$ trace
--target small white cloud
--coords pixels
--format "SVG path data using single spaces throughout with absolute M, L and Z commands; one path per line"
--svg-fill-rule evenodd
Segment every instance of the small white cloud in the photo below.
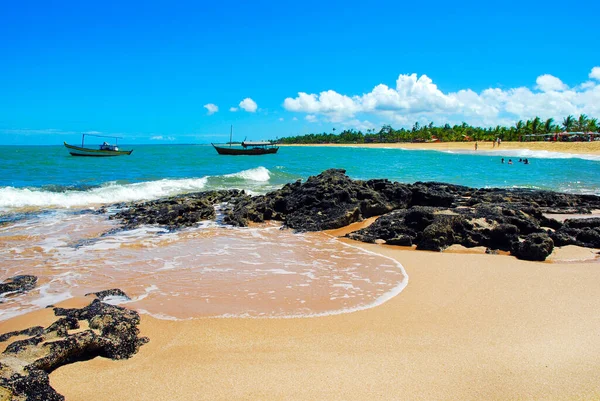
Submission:
M 218 112 L 219 109 L 217 105 L 210 103 L 203 106 L 205 108 L 208 110 L 207 114 L 210 115 L 214 114 L 214 113 Z
M 568 86 L 561 81 L 560 79 L 549 74 L 545 74 L 540 76 L 536 80 L 537 88 L 544 92 L 557 91 L 562 91 L 568 89 Z
M 600 80 L 600 67 L 596 66 L 597 67 L 593 67 L 589 75 L 589 78 L 593 79 Z
M 278 119 L 280 120 L 278 121 L 284 121 L 284 118 L 282 117 Z
M 154 136 L 149 139 L 153 140 L 164 141 L 164 140 L 169 141 L 174 141 L 175 139 L 174 137 L 170 136 L 165 137 L 161 135 L 157 135 L 159 136 Z
M 228 110 L 231 112 L 237 112 L 238 110 L 238 108 L 236 107 L 232 107 Z
M 239 103 L 239 107 L 248 112 L 254 113 L 257 109 L 257 103 L 253 100 L 250 98 L 246 98 Z
M 298 118 L 297 117 L 293 117 L 292 121 L 293 120 L 294 121 L 298 121 Z
M 310 122 L 316 122 L 317 120 L 316 116 L 311 114 L 305 116 L 305 119 Z

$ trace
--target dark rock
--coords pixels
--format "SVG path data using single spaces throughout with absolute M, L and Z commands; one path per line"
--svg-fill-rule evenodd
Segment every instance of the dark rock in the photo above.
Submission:
M 593 209 L 600 209 L 600 197 L 589 195 L 576 195 L 525 189 L 474 188 L 437 182 L 422 182 L 406 185 L 384 179 L 352 180 L 340 169 L 331 169 L 309 178 L 304 182 L 297 181 L 265 195 L 251 197 L 239 191 L 215 191 L 184 195 L 156 201 L 127 205 L 127 209 L 118 213 L 113 217 L 122 219 L 126 227 L 134 227 L 140 224 L 159 224 L 171 229 L 193 225 L 202 219 L 215 218 L 214 205 L 218 202 L 227 204 L 223 208 L 223 222 L 236 226 L 246 227 L 250 222 L 281 221 L 288 227 L 300 231 L 315 231 L 338 228 L 374 216 L 381 216 L 370 227 L 347 235 L 354 239 L 367 242 L 382 240 L 389 244 L 408 246 L 415 245 L 420 249 L 440 251 L 453 244 L 459 244 L 468 247 L 478 246 L 523 254 L 521 241 L 532 234 L 539 234 L 551 238 L 556 245 L 600 246 L 600 218 L 581 220 L 567 220 L 564 224 L 545 215 L 545 213 L 588 213 Z
M 249 222 L 261 222 L 270 219 L 284 221 L 286 226 L 301 231 L 316 231 L 343 227 L 366 218 L 390 212 L 395 209 L 407 207 L 413 193 L 408 186 L 386 180 L 373 180 L 365 181 L 353 180 L 345 175 L 345 170 L 330 169 L 316 176 L 312 176 L 304 183 L 297 182 L 285 185 L 282 189 L 260 196 L 238 202 L 226 217 L 225 222 L 239 226 L 247 226 Z
M 4 342 L 11 338 L 12 337 L 23 335 L 30 336 L 34 336 L 42 334 L 44 332 L 44 328 L 41 326 L 36 326 L 34 327 L 33 327 L 18 331 L 14 331 L 10 332 L 0 335 L 0 342 Z
M 492 249 L 511 250 L 513 243 L 518 241 L 518 236 L 519 232 L 518 228 L 514 225 L 510 224 L 500 224 L 495 227 L 489 231 L 489 238 L 488 247 Z
M 519 259 L 534 261 L 543 261 L 551 254 L 554 247 L 554 242 L 547 234 L 541 233 L 527 235 L 522 242 L 514 243 L 511 252 L 511 254 L 515 256 Z
M 102 302 L 105 298 L 113 296 L 122 297 L 128 300 L 130 300 L 126 293 L 119 289 L 111 289 L 109 290 L 105 290 L 97 292 L 84 294 L 86 295 L 84 296 L 94 295 Z
M 563 225 L 569 228 L 579 229 L 588 228 L 600 228 L 600 218 L 594 216 L 594 218 L 566 219 Z
M 452 216 L 443 216 L 443 218 L 436 219 L 436 221 L 426 227 L 423 231 L 421 239 L 417 245 L 418 250 L 442 251 L 449 246 L 457 242 L 454 233 L 452 225 L 454 224 L 455 220 Z
M 35 288 L 37 281 L 37 277 L 32 275 L 19 275 L 13 277 L 6 280 L 0 284 L 0 295 L 7 293 L 22 293 L 30 290 Z
M 7 390 L 15 400 L 63 400 L 64 398 L 51 387 L 48 378 L 48 373 L 63 365 L 100 356 L 115 359 L 122 359 L 132 357 L 148 339 L 138 336 L 139 315 L 135 312 L 124 308 L 103 303 L 97 298 L 86 307 L 79 309 L 53 308 L 56 316 L 64 316 L 45 329 L 36 327 L 21 331 L 8 333 L 2 336 L 5 340 L 15 335 L 33 335 L 30 338 L 13 342 L 7 346 L 0 358 L 0 386 Z M 69 330 L 78 329 L 82 320 L 86 320 L 90 329 L 70 334 Z M 105 291 L 112 294 L 123 293 L 116 289 Z
M 449 207 L 453 205 L 457 193 L 465 190 L 468 188 L 448 184 L 438 183 L 425 183 L 417 182 L 411 186 L 412 194 L 411 206 L 422 206 L 445 207 Z
M 130 229 L 145 225 L 160 225 L 172 230 L 196 225 L 198 222 L 215 218 L 215 205 L 224 202 L 232 202 L 249 197 L 243 191 L 235 190 L 223 190 L 221 191 L 210 191 L 181 195 L 159 200 L 129 204 L 126 209 L 120 211 L 110 217 L 112 219 L 118 219 L 122 221 L 124 228 Z

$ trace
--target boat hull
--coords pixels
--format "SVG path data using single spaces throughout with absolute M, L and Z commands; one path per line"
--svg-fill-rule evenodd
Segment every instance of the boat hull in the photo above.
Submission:
M 212 145 L 220 155 L 255 155 L 274 154 L 278 151 L 279 147 L 252 148 L 245 148 L 239 149 L 241 148 L 223 147 Z
M 81 147 L 70 145 L 65 142 L 64 141 L 64 145 L 72 156 L 98 157 L 108 157 L 115 156 L 130 155 L 133 150 L 123 151 L 107 150 L 93 149 Z

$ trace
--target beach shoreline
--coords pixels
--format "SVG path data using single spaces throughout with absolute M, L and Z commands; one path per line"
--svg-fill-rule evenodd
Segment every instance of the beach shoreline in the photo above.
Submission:
M 293 207 L 294 212 L 303 211 L 288 227 L 302 228 L 305 223 L 327 238 L 336 237 L 345 244 L 396 261 L 409 278 L 400 293 L 371 308 L 322 316 L 287 318 L 208 317 L 176 320 L 161 319 L 142 313 L 139 335 L 150 339 L 130 359 L 112 360 L 98 357 L 61 366 L 50 373 L 50 385 L 68 400 L 222 399 L 309 400 L 421 399 L 425 400 L 590 399 L 600 396 L 597 374 L 600 364 L 599 319 L 594 319 L 600 306 L 596 283 L 600 280 L 598 249 L 584 242 L 553 249 L 542 255 L 546 262 L 531 262 L 507 255 L 509 251 L 523 259 L 530 257 L 516 246 L 495 248 L 492 241 L 467 249 L 460 240 L 448 247 L 420 247 L 441 252 L 413 249 L 421 245 L 433 246 L 416 237 L 412 247 L 380 244 L 384 238 L 397 238 L 375 232 L 376 243 L 358 242 L 342 236 L 372 224 L 375 229 L 390 213 L 377 216 L 374 207 L 364 219 L 351 213 L 355 209 L 352 196 L 347 196 L 333 210 L 346 207 L 351 215 L 330 212 L 331 204 L 320 205 L 319 216 L 337 216 L 343 219 L 328 227 L 340 227 L 342 221 L 356 221 L 337 229 L 323 231 L 324 221 L 311 220 L 316 208 Z M 309 193 L 322 199 L 337 189 L 332 183 L 353 189 L 363 197 L 385 194 L 397 202 L 401 194 L 423 197 L 433 192 L 442 203 L 450 199 L 465 200 L 460 194 L 443 193 L 440 185 L 407 187 L 381 180 L 372 182 L 384 186 L 373 195 L 363 182 L 347 181 L 342 170 L 331 169 L 314 178 L 287 198 L 289 203 Z M 540 217 L 530 220 L 540 209 L 533 203 L 540 202 L 568 214 L 548 194 L 509 192 L 513 202 L 524 197 L 514 224 L 554 225 Z M 50 307 L 0 322 L 0 333 L 41 325 L 48 326 L 55 318 Z M 596 205 L 596 199 L 570 197 L 569 208 Z M 83 306 L 92 299 L 79 297 L 55 304 L 62 307 Z M 412 205 L 412 218 L 427 218 L 426 208 Z M 494 203 L 485 192 L 468 198 L 482 204 Z M 440 227 L 451 222 L 444 213 L 431 215 Z M 245 218 L 249 209 L 233 210 L 229 218 Z M 106 289 L 124 285 L 124 281 L 113 280 Z M 491 214 L 490 221 L 503 221 L 503 214 Z M 199 243 L 185 245 L 202 255 Z M 254 237 L 253 246 L 265 242 L 265 237 Z M 197 288 L 200 278 L 193 278 L 188 283 Z M 384 261 L 375 266 L 391 270 Z M 331 267 L 328 275 L 337 276 L 336 268 Z M 530 237 L 516 238 L 520 245 Z
M 600 306 L 595 284 L 600 278 L 598 259 L 590 260 L 590 250 L 575 247 L 551 262 L 526 262 L 510 256 L 419 251 L 342 239 L 351 245 L 395 259 L 403 265 L 410 277 L 409 284 L 399 295 L 374 308 L 340 315 L 291 319 L 213 318 L 172 321 L 141 315 L 140 335 L 151 338 L 131 359 L 118 361 L 102 358 L 65 365 L 50 374 L 51 385 L 68 400 L 136 400 L 159 399 L 181 400 L 280 399 L 308 400 L 421 399 L 555 399 L 588 399 L 598 397 L 597 368 L 600 364 L 600 343 L 596 340 L 600 322 L 593 317 Z M 52 310 L 44 309 L 0 323 L 2 332 L 53 321 Z M 91 300 L 78 298 L 66 301 L 61 306 L 80 307 Z M 341 235 L 349 229 L 329 233 Z
M 293 146 L 313 146 L 336 147 L 384 148 L 389 148 L 413 150 L 461 151 L 485 152 L 492 151 L 501 154 L 502 151 L 513 150 L 523 150 L 542 151 L 562 153 L 582 155 L 600 155 L 600 141 L 584 142 L 502 142 L 500 146 L 496 146 L 490 141 L 477 141 L 478 149 L 475 150 L 475 141 L 469 142 L 446 142 L 412 143 L 408 142 L 396 143 L 351 144 L 289 144 L 279 145 L 284 147 Z
M 590 399 L 600 395 L 597 379 L 600 345 L 596 337 L 600 323 L 591 317 L 600 305 L 594 284 L 600 277 L 597 262 L 563 263 L 540 263 L 519 261 L 511 256 L 440 253 L 401 250 L 395 247 L 351 242 L 355 246 L 394 258 L 404 264 L 411 282 L 400 295 L 375 308 L 336 316 L 290 319 L 203 319 L 183 321 L 163 321 L 142 315 L 141 334 L 151 339 L 130 360 L 114 361 L 100 358 L 59 368 L 51 374 L 51 383 L 67 400 L 226 399 L 322 399 L 339 400 L 390 399 Z

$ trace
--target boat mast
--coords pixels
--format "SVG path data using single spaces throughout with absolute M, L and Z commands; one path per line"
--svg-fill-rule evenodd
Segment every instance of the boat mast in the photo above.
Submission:
M 231 148 L 232 145 L 232 126 L 231 124 L 230 131 L 230 140 L 229 144 Z

